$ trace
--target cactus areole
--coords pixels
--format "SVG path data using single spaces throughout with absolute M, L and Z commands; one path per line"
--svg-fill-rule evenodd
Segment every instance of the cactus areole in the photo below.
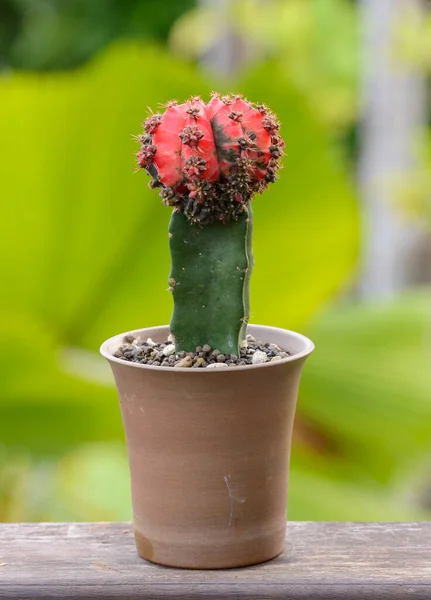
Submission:
M 274 115 L 263 105 L 255 105 L 236 95 L 220 97 L 216 92 L 207 104 L 198 97 L 193 97 L 186 103 L 168 102 L 164 114 L 153 114 L 144 121 L 144 134 L 139 136 L 140 150 L 137 154 L 138 163 L 151 177 L 150 188 L 159 188 L 163 203 L 174 208 L 168 230 L 172 262 L 169 284 L 175 302 L 171 323 L 171 332 L 175 337 L 176 351 L 194 352 L 197 347 L 207 344 L 225 354 L 239 354 L 240 343 L 244 340 L 250 312 L 249 287 L 253 264 L 252 245 L 252 218 L 251 201 L 255 193 L 261 193 L 276 179 L 284 144 L 278 133 L 279 125 Z

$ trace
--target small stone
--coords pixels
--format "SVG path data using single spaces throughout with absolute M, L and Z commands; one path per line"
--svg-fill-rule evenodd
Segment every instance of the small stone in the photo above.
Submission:
M 197 364 L 201 366 L 202 367 L 206 367 L 208 363 L 207 362 L 204 358 L 199 358 L 197 362 Z
M 202 348 L 201 346 L 197 346 L 196 349 L 196 353 L 198 353 L 202 352 Z
M 142 353 L 142 349 L 138 347 L 131 351 L 131 356 L 134 358 L 141 354 Z
M 255 337 L 250 334 L 249 333 L 246 337 L 246 341 L 249 342 L 255 343 L 256 341 Z
M 170 366 L 170 364 L 168 360 L 166 359 L 164 359 L 161 364 L 161 366 L 168 367 Z
M 136 339 L 134 335 L 130 334 L 129 334 L 125 336 L 124 340 L 130 344 L 131 344 L 136 341 L 134 340 Z
M 178 362 L 175 364 L 175 368 L 191 368 L 192 364 L 193 364 L 193 360 L 191 356 L 187 355 Z
M 220 353 L 221 352 L 217 349 L 214 349 L 211 354 L 211 358 L 216 358 Z
M 175 344 L 175 337 L 174 335 L 170 333 L 167 338 L 167 341 L 172 344 Z
M 123 353 L 121 349 L 117 350 L 114 354 L 114 357 L 119 358 L 121 358 L 123 355 Z
M 246 349 L 248 344 L 247 339 L 243 340 L 239 343 L 240 349 Z
M 282 357 L 279 355 L 275 355 L 277 356 L 273 356 L 270 360 L 270 362 L 274 362 L 282 360 Z
M 212 349 L 210 345 L 209 344 L 205 344 L 202 348 L 202 352 L 207 353 L 211 352 Z
M 231 354 L 230 357 L 231 360 L 234 361 L 238 360 L 238 356 L 234 354 Z
M 146 343 L 148 346 L 152 346 L 153 347 L 157 345 L 151 338 L 147 338 Z
M 184 358 L 186 356 L 186 352 L 185 351 L 181 351 L 178 353 L 178 357 L 180 358 Z
M 220 363 L 224 363 L 226 361 L 226 357 L 223 354 L 219 353 L 216 357 L 217 362 Z
M 228 368 L 228 366 L 224 363 L 214 363 L 210 364 L 206 367 L 207 369 L 214 368 Z
M 175 355 L 173 354 L 168 357 L 168 361 L 170 365 L 173 365 L 177 359 Z
M 268 348 L 273 351 L 277 352 L 281 350 L 276 344 L 272 343 L 268 345 Z
M 280 352 L 279 352 L 278 356 L 282 357 L 280 358 L 285 358 L 291 355 L 287 352 L 283 351 Z
M 237 365 L 236 363 L 232 362 L 231 361 L 228 365 L 228 367 L 236 367 Z
M 165 356 L 169 356 L 174 354 L 175 352 L 175 345 L 173 344 L 168 344 L 163 350 L 164 357 Z
M 254 354 L 252 358 L 252 364 L 261 364 L 267 362 L 268 358 L 265 352 L 258 350 L 254 353 Z

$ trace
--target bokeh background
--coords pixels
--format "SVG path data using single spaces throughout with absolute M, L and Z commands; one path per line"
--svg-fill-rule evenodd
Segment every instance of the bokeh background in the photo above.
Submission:
M 0 188 L 1 192 L 0 439 L 0 521 L 59 520 L 117 520 L 130 518 L 128 470 L 119 408 L 110 372 L 97 352 L 102 340 L 121 331 L 169 322 L 172 298 L 166 290 L 169 265 L 167 238 L 168 210 L 148 188 L 146 175 L 134 172 L 135 145 L 131 133 L 139 133 L 148 106 L 155 108 L 173 97 L 182 100 L 191 95 L 233 91 L 267 104 L 280 115 L 287 153 L 279 182 L 255 202 L 255 269 L 252 286 L 252 321 L 295 329 L 313 338 L 317 349 L 305 368 L 300 394 L 291 471 L 289 518 L 304 520 L 413 520 L 431 517 L 431 113 L 430 90 L 431 22 L 430 3 L 422 0 L 0 0 Z

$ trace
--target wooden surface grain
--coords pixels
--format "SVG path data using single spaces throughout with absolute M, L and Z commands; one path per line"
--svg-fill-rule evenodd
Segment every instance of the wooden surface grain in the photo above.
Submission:
M 191 571 L 170 569 L 153 565 L 139 558 L 136 553 L 131 525 L 126 523 L 96 523 L 0 524 L 0 600 L 113 599 L 132 600 L 158 600 L 164 598 L 179 600 L 296 599 L 306 600 L 371 599 L 400 599 L 431 600 L 431 523 L 308 523 L 292 522 L 287 524 L 287 544 L 285 553 L 277 559 L 256 567 L 219 571 Z

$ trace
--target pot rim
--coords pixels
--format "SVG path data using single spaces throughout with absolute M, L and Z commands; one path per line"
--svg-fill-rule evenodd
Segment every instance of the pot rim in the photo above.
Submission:
M 136 329 L 113 336 L 104 341 L 100 348 L 101 355 L 110 362 L 114 362 L 126 367 L 150 370 L 158 372 L 167 372 L 174 373 L 183 372 L 200 374 L 207 373 L 212 374 L 219 373 L 231 373 L 239 371 L 262 368 L 274 368 L 289 362 L 294 362 L 311 354 L 315 347 L 314 343 L 307 337 L 299 333 L 282 328 L 270 326 L 250 324 L 249 328 L 259 336 L 259 331 L 263 332 L 282 332 L 302 342 L 304 349 L 296 353 L 278 361 L 262 363 L 261 364 L 237 366 L 235 368 L 223 369 L 193 369 L 186 367 L 163 367 L 131 362 L 123 360 L 114 356 L 108 349 L 111 345 L 122 341 L 124 337 L 131 334 L 135 335 L 139 332 L 143 332 L 151 330 L 157 329 L 161 332 L 166 329 L 169 333 L 169 325 L 157 326 Z

